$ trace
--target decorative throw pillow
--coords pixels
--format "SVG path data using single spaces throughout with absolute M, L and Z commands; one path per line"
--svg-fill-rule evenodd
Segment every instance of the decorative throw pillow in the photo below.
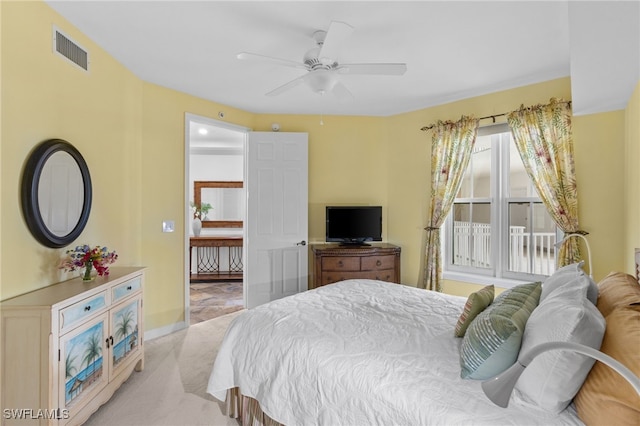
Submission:
M 634 277 L 628 274 L 619 272 L 612 272 L 598 283 L 600 295 L 597 306 L 603 316 L 607 317 L 612 311 L 618 307 L 630 306 L 634 305 L 640 305 L 640 286 Z
M 558 269 L 542 283 L 542 290 L 540 302 L 544 301 L 550 294 L 560 291 L 568 291 L 580 294 L 586 296 L 595 306 L 598 298 L 598 287 L 594 280 L 585 273 L 583 269 L 584 261 L 567 265 Z
M 597 362 L 592 368 L 580 390 L 574 400 L 578 416 L 586 425 L 600 425 L 635 426 L 640 425 L 640 398 L 627 381 L 615 371 L 601 363 Z M 616 309 L 606 317 L 606 330 L 600 351 L 614 358 L 633 371 L 636 376 L 640 377 L 640 353 L 637 342 L 640 342 L 640 305 Z
M 493 302 L 495 291 L 494 285 L 489 285 L 471 294 L 466 301 L 463 311 L 459 318 L 455 328 L 455 337 L 463 337 L 469 325 L 477 315 Z
M 461 344 L 460 353 L 461 377 L 472 379 L 488 379 L 502 372 L 512 365 L 517 359 L 526 322 L 538 303 L 541 291 L 541 284 L 537 282 L 517 286 L 505 291 L 496 298 L 493 303 L 477 316 L 469 326 Z
M 520 354 L 524 355 L 539 344 L 554 341 L 578 343 L 596 349 L 600 348 L 605 330 L 605 319 L 591 302 L 585 298 L 577 299 L 570 293 L 554 293 L 539 304 L 530 316 L 525 328 Z M 574 352 L 556 350 L 543 353 L 536 357 L 523 372 L 515 387 L 514 398 L 535 406 L 553 414 L 558 414 L 567 407 L 582 385 L 594 363 L 594 359 Z

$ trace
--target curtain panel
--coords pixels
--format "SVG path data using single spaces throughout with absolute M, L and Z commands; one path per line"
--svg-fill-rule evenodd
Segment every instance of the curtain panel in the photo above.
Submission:
M 463 175 L 467 168 L 478 130 L 479 120 L 472 117 L 462 116 L 458 122 L 445 121 L 439 121 L 433 126 L 431 166 L 431 193 L 430 206 L 427 219 L 424 276 L 423 281 L 419 287 L 430 290 L 441 291 L 441 278 L 442 274 L 440 228 L 449 212 L 461 184 Z
M 552 98 L 549 104 L 521 108 L 508 114 L 507 118 L 514 140 L 527 172 L 547 210 L 559 228 L 565 233 L 583 233 L 578 226 L 578 211 L 577 188 L 574 165 L 573 142 L 571 123 L 571 108 L 568 102 Z M 577 262 L 580 258 L 578 242 L 573 238 L 566 241 L 560 248 L 558 256 L 558 267 Z

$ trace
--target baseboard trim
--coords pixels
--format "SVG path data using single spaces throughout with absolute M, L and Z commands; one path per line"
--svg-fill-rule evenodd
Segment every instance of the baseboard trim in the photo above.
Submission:
M 150 330 L 145 330 L 144 335 L 144 341 L 150 340 L 170 334 L 188 327 L 187 323 L 184 321 L 180 322 L 161 327 Z

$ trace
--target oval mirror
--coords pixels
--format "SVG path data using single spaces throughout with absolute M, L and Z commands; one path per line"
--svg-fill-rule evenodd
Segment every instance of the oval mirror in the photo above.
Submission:
M 87 165 L 79 151 L 69 143 L 60 139 L 51 139 L 43 142 L 34 149 L 26 162 L 22 180 L 21 197 L 23 214 L 29 230 L 38 241 L 47 247 L 58 248 L 69 245 L 80 235 L 87 223 L 92 202 L 92 189 L 90 175 Z

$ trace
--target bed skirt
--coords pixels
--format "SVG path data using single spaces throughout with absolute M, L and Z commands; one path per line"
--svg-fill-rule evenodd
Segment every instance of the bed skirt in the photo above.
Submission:
M 235 387 L 227 390 L 227 394 L 225 402 L 225 406 L 228 417 L 240 419 L 242 426 L 283 426 L 282 424 L 272 419 L 263 412 L 258 401 L 254 399 L 241 394 L 239 388 Z

